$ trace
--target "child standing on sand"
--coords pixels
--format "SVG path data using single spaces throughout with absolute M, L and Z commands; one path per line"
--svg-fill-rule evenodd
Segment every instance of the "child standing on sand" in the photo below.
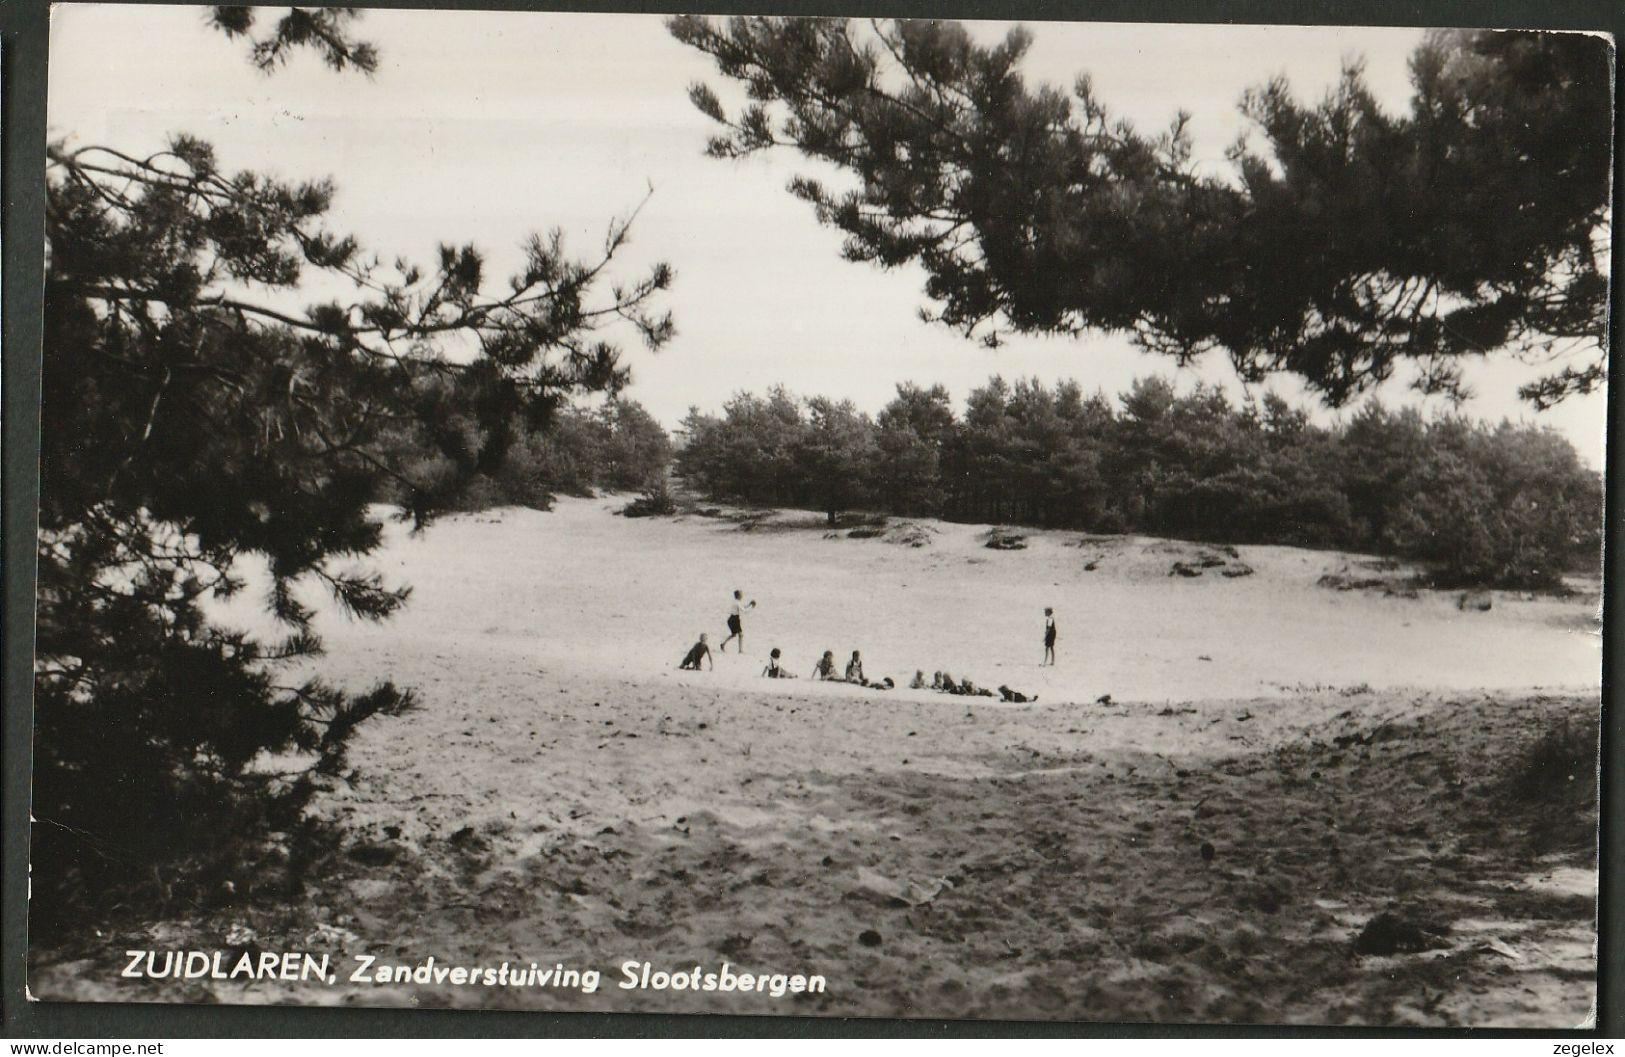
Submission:
M 714 671 L 714 665 L 708 645 L 706 633 L 701 633 L 698 641 L 685 656 L 680 665 L 680 670 L 700 670 L 700 662 L 702 658 Z
M 743 650 L 742 613 L 757 606 L 754 599 L 747 604 L 743 600 L 741 590 L 736 589 L 733 593 L 733 599 L 730 614 L 727 621 L 727 625 L 730 633 L 719 646 L 719 650 L 725 652 L 728 642 L 737 638 L 739 642 L 738 652 L 742 654 Z
M 1053 667 L 1055 663 L 1055 644 L 1057 633 L 1052 607 L 1046 607 L 1044 611 L 1045 617 L 1044 648 L 1044 659 L 1040 666 L 1048 665 Z

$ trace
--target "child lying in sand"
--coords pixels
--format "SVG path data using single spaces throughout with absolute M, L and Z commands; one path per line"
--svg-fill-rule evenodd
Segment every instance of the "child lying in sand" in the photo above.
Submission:
M 1038 699 L 1036 695 L 1030 697 L 1022 693 L 1013 690 L 1004 684 L 998 688 L 1002 700 L 1011 703 L 1037 703 Z
M 932 689 L 958 696 L 973 696 L 994 697 L 993 691 L 983 688 L 978 688 L 974 683 L 967 679 L 956 681 L 948 671 L 940 671 L 935 673 L 931 685 Z
M 781 653 L 780 649 L 775 647 L 770 652 L 769 661 L 762 674 L 769 678 L 792 679 L 797 677 L 786 669 L 780 664 Z
M 700 662 L 702 657 L 714 671 L 714 666 L 705 633 L 701 633 L 698 641 L 688 652 L 680 664 L 680 669 L 700 671 Z

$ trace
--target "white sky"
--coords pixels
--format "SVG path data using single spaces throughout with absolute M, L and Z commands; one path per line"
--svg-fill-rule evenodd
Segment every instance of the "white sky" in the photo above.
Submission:
M 598 250 L 608 221 L 633 209 L 654 185 L 619 274 L 631 277 L 655 259 L 673 264 L 677 280 L 665 303 L 674 311 L 679 336 L 656 356 L 626 335 L 632 396 L 673 427 L 692 403 L 713 412 L 732 392 L 783 383 L 795 392 L 849 397 L 867 411 L 879 411 L 899 381 L 944 382 L 958 401 L 992 374 L 1076 380 L 1115 395 L 1135 377 L 1161 371 L 1187 386 L 1199 377 L 1239 391 L 1226 361 L 1216 355 L 1184 372 L 1112 335 L 1075 340 L 1012 337 L 996 351 L 919 320 L 923 275 L 912 268 L 888 272 L 839 260 L 840 233 L 817 225 L 809 207 L 783 190 L 791 175 L 814 167 L 791 152 L 726 163 L 702 156 L 714 126 L 686 100 L 688 84 L 705 79 L 728 100 L 736 98 L 705 56 L 672 40 L 658 15 L 369 11 L 357 34 L 379 45 L 382 60 L 375 78 L 333 73 L 305 54 L 271 77 L 246 62 L 246 46 L 205 28 L 202 8 L 69 4 L 52 9 L 49 116 L 51 136 L 139 151 L 159 150 L 172 132 L 187 131 L 213 143 L 225 169 L 252 168 L 295 180 L 332 176 L 340 190 L 330 222 L 388 261 L 400 255 L 428 264 L 437 242 L 474 242 L 486 251 L 497 282 L 516 267 L 525 235 L 561 226 L 579 257 Z M 1370 85 L 1384 105 L 1399 111 L 1409 98 L 1406 61 L 1422 34 L 1409 29 L 1028 23 L 1036 39 L 1023 68 L 1028 80 L 1069 88 L 1079 71 L 1091 72 L 1099 98 L 1148 133 L 1162 130 L 1181 107 L 1191 112 L 1196 156 L 1217 165 L 1242 126 L 1235 105 L 1244 89 L 1284 72 L 1301 97 L 1319 99 L 1349 57 L 1363 56 Z M 1606 403 L 1601 393 L 1537 415 L 1515 398 L 1516 385 L 1540 372 L 1503 358 L 1470 369 L 1474 416 L 1533 420 L 1563 431 L 1592 466 L 1600 466 Z M 1392 405 L 1419 400 L 1396 380 L 1380 393 Z M 1007 24 L 973 23 L 973 33 L 997 39 Z M 1303 389 L 1283 377 L 1271 386 L 1297 401 Z

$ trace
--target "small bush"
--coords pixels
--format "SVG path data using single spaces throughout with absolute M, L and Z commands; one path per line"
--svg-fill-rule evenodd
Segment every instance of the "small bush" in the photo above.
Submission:
M 649 490 L 627 504 L 621 511 L 623 516 L 631 518 L 662 516 L 673 516 L 677 511 L 677 504 L 666 485 L 662 484 L 656 488 Z
M 1509 803 L 1510 814 L 1527 827 L 1533 847 L 1543 854 L 1565 849 L 1591 856 L 1597 849 L 1598 795 L 1598 729 L 1586 723 L 1571 725 L 1566 719 L 1512 758 L 1501 783 L 1501 794 Z
M 1584 727 L 1574 728 L 1565 720 L 1557 728 L 1547 731 L 1518 761 L 1512 773 L 1511 791 L 1521 800 L 1534 803 L 1549 803 L 1566 799 L 1577 786 L 1589 791 L 1597 765 L 1598 746 L 1592 733 Z M 1588 791 L 1584 796 L 1589 800 L 1591 795 Z

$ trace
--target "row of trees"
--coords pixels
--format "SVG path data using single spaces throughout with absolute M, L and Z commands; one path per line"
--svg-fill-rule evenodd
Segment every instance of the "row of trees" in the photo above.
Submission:
M 1583 466 L 1571 444 L 1552 431 L 1508 423 L 1492 426 L 1453 415 L 1427 419 L 1414 409 L 1391 411 L 1372 400 L 1338 425 L 1321 426 L 1275 394 L 1237 407 L 1218 389 L 1201 385 L 1182 396 L 1161 376 L 1139 380 L 1115 402 L 1068 381 L 1051 388 L 1038 381 L 993 379 L 972 392 L 958 414 L 945 388 L 904 384 L 876 418 L 828 398 L 798 399 L 780 387 L 763 396 L 739 394 L 716 416 L 690 411 L 675 466 L 690 485 L 716 498 L 811 507 L 827 512 L 831 524 L 846 509 L 1111 532 L 1134 532 L 1236 543 L 1275 543 L 1346 548 L 1417 559 L 1432 566 L 1440 582 L 1552 588 L 1579 556 L 1594 559 L 1601 541 L 1601 477 Z

